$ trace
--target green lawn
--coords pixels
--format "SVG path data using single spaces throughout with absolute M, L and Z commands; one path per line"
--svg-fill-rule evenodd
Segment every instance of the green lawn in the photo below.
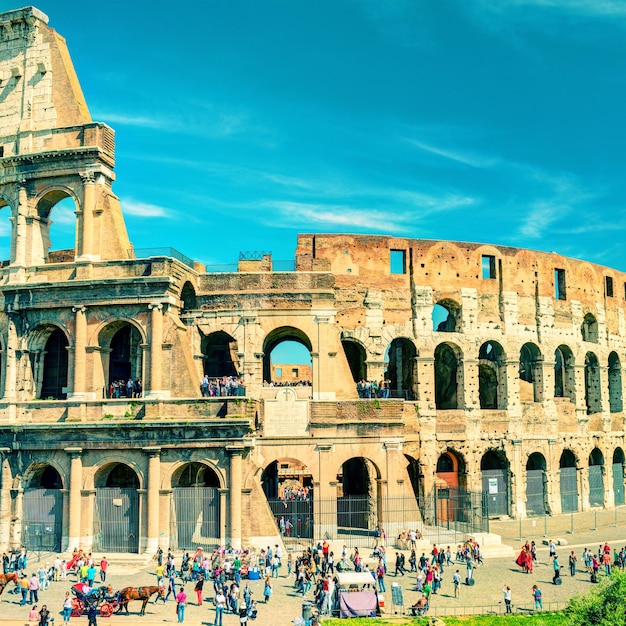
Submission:
M 562 626 L 565 622 L 565 617 L 562 612 L 525 615 L 512 615 L 508 616 L 498 615 L 484 615 L 464 618 L 458 617 L 448 617 L 438 618 L 447 626 L 500 626 L 504 624 L 510 626 Z M 323 621 L 323 626 L 427 626 L 430 618 L 411 618 L 407 617 L 391 618 L 355 618 L 347 620 L 332 619 Z

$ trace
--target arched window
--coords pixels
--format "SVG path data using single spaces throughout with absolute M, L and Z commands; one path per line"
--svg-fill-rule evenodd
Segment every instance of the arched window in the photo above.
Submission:
M 435 400 L 437 409 L 455 409 L 459 408 L 459 384 L 458 375 L 460 350 L 453 348 L 450 344 L 444 343 L 437 346 L 435 350 Z
M 581 328 L 581 332 L 583 341 L 587 342 L 598 343 L 598 324 L 596 319 L 591 313 L 587 313 L 584 318 Z
M 503 349 L 498 342 L 490 341 L 483 344 L 479 351 L 479 360 L 478 364 L 479 376 L 479 393 L 480 407 L 483 409 L 506 409 L 506 398 L 507 400 L 505 361 Z
M 585 357 L 585 397 L 588 414 L 594 414 L 602 411 L 601 396 L 601 388 L 599 364 L 596 356 L 593 352 L 588 352 Z

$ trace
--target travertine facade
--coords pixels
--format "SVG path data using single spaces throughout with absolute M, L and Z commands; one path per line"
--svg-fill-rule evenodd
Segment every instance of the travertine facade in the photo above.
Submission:
M 207 273 L 199 263 L 183 263 L 169 255 L 135 258 L 114 191 L 114 133 L 106 124 L 92 122 L 63 39 L 47 26 L 47 17 L 31 7 L 0 15 L 0 83 L 5 99 L 0 110 L 0 206 L 12 213 L 11 259 L 0 270 L 0 451 L 3 457 L 0 490 L 0 549 L 41 537 L 65 546 L 84 545 L 108 550 L 153 550 L 157 544 L 264 543 L 279 532 L 269 502 L 281 477 L 314 487 L 306 533 L 335 536 L 339 527 L 385 525 L 389 533 L 419 520 L 418 499 L 424 516 L 462 520 L 455 494 L 484 492 L 488 515 L 524 516 L 624 503 L 624 429 L 622 361 L 625 353 L 625 275 L 612 269 L 551 254 L 486 245 L 354 235 L 299 235 L 294 272 L 272 272 L 271 258 L 241 260 L 238 273 Z M 271 350 L 285 340 L 300 342 L 311 353 L 311 387 L 267 387 L 262 383 L 272 377 Z M 57 201 L 69 196 L 76 204 L 76 248 L 69 251 L 50 251 L 49 230 Z M 246 396 L 201 398 L 200 382 L 204 375 L 243 378 Z M 114 380 L 143 380 L 142 397 L 110 397 Z M 357 381 L 389 381 L 389 392 L 374 398 L 357 398 Z M 349 498 L 372 501 L 365 520 L 341 517 Z M 449 504 L 430 513 L 422 505 L 434 493 Z M 402 502 L 402 517 L 396 515 L 389 502 Z

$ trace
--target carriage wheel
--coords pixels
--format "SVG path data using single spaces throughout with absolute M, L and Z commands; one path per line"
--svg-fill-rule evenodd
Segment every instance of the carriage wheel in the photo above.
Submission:
M 100 608 L 100 615 L 103 617 L 107 618 L 111 616 L 113 612 L 113 607 L 110 603 L 106 602 Z
M 82 615 L 84 611 L 85 605 L 83 601 L 78 598 L 72 598 L 72 608 L 71 617 L 78 617 Z

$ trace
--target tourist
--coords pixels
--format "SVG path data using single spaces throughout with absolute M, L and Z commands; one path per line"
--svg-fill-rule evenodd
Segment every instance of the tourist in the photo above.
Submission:
M 223 614 L 225 610 L 226 606 L 226 598 L 221 587 L 217 591 L 215 598 L 215 615 L 214 626 L 223 626 Z
M 180 587 L 180 592 L 176 595 L 177 609 L 177 619 L 178 623 L 183 623 L 184 621 L 187 596 L 185 592 L 183 587 Z
M 65 595 L 62 608 L 63 616 L 63 621 L 65 624 L 69 624 L 72 611 L 73 608 L 72 603 L 72 599 L 68 590 Z
M 542 610 L 542 595 L 541 591 L 536 584 L 532 586 L 532 594 L 534 601 L 535 610 Z
M 503 590 L 504 600 L 506 607 L 506 614 L 510 614 L 512 613 L 511 602 L 512 598 L 512 594 L 510 586 L 506 585 Z

